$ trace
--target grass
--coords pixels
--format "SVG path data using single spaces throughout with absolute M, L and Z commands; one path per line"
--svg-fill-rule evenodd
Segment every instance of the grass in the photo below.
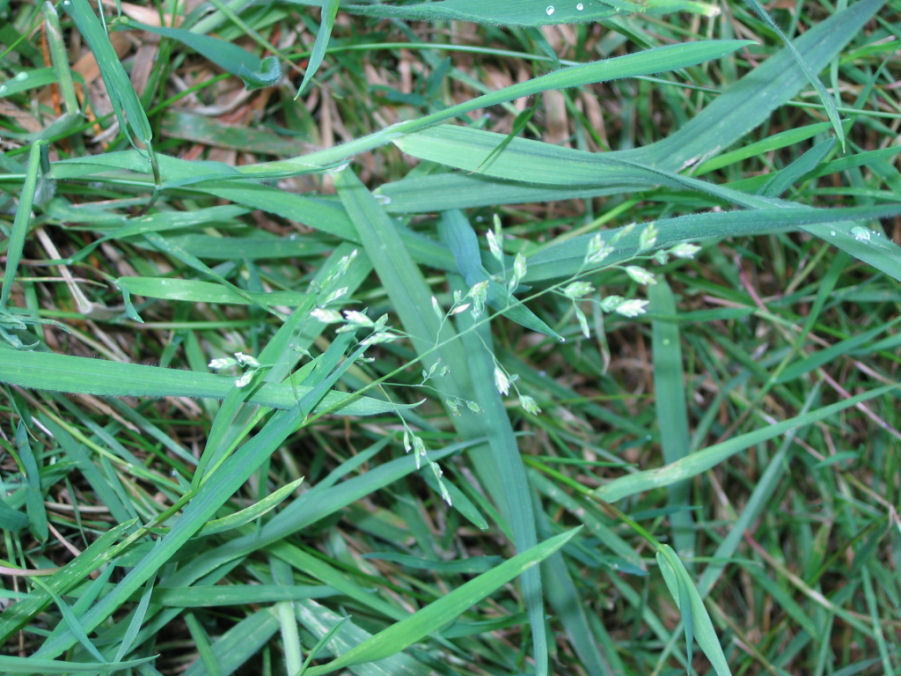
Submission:
M 101 18 L 88 0 L 0 4 L 0 220 L 4 269 L 0 297 L 2 673 L 259 674 L 893 674 L 901 671 L 899 349 L 901 175 L 898 166 L 901 5 L 897 0 L 782 5 L 588 1 L 564 6 L 523 0 L 363 3 L 315 2 L 122 5 Z

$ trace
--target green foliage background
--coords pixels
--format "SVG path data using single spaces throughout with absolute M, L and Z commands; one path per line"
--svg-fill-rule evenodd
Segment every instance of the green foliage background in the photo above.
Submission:
M 60 5 L 0 2 L 0 211 L 4 268 L 0 297 L 0 436 L 4 673 L 265 674 L 441 674 L 898 673 L 899 338 L 901 177 L 898 171 L 900 4 L 895 0 L 796 4 L 648 2 L 317 2 L 103 5 L 64 0 Z

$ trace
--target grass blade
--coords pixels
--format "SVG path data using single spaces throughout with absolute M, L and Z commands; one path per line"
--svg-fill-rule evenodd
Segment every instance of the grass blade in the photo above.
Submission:
M 669 465 L 689 455 L 689 430 L 683 372 L 681 342 L 675 302 L 671 289 L 665 280 L 659 280 L 647 289 L 652 317 L 652 346 L 654 370 L 655 402 L 664 462 Z M 682 508 L 670 515 L 673 542 L 681 557 L 693 558 L 695 549 L 695 528 L 691 512 L 683 508 L 690 504 L 690 482 L 671 484 L 668 490 L 668 503 L 671 508 Z
M 3 276 L 2 288 L 0 288 L 0 312 L 5 310 L 13 287 L 19 263 L 21 259 L 24 245 L 26 240 L 39 177 L 41 155 L 45 147 L 45 143 L 41 141 L 33 143 L 30 149 L 24 182 L 19 198 L 12 230 L 7 243 L 6 252 L 6 264 Z
M 537 538 L 526 476 L 508 417 L 493 384 L 491 356 L 486 352 L 491 337 L 483 330 L 478 338 L 471 334 L 461 342 L 456 340 L 448 322 L 440 322 L 432 310 L 430 294 L 420 272 L 404 248 L 394 224 L 375 199 L 349 170 L 338 175 L 336 183 L 349 215 L 357 227 L 360 239 L 426 369 L 439 362 L 450 367 L 448 373 L 438 375 L 434 381 L 444 399 L 453 398 L 464 401 L 475 400 L 482 412 L 477 416 L 467 412 L 452 419 L 464 438 L 488 436 L 491 455 L 474 452 L 482 466 L 477 465 L 480 477 L 485 482 L 489 494 L 496 496 L 512 526 L 514 542 L 519 552 L 534 546 Z M 547 650 L 540 577 L 536 569 L 527 573 L 523 580 L 523 592 L 529 612 L 534 640 L 536 665 L 539 675 L 547 670 Z M 460 322 L 465 322 L 465 315 L 459 315 Z M 435 346 L 441 346 L 436 355 Z
M 87 0 L 68 0 L 62 4 L 74 21 L 79 31 L 91 50 L 96 59 L 107 90 L 122 131 L 137 150 L 146 152 L 156 176 L 158 171 L 152 145 L 152 128 L 142 105 L 131 84 L 130 80 L 112 46 L 106 31 Z
M 658 469 L 642 471 L 611 481 L 593 492 L 596 497 L 611 503 L 647 490 L 670 485 L 697 475 L 715 466 L 729 457 L 759 443 L 776 437 L 795 428 L 826 419 L 861 402 L 887 394 L 899 388 L 891 385 L 874 389 L 847 399 L 769 426 L 753 431 L 706 448 L 691 454 L 678 461 Z
M 577 529 L 563 533 L 541 543 L 519 554 L 460 586 L 453 591 L 410 616 L 373 636 L 326 665 L 311 668 L 305 673 L 309 676 L 317 676 L 359 663 L 374 661 L 396 654 L 432 632 L 435 628 L 446 624 L 490 594 L 505 583 L 518 576 L 552 554 L 577 534 Z
M 700 647 L 710 661 L 717 676 L 732 676 L 711 620 L 700 596 L 681 560 L 672 548 L 664 544 L 658 551 L 656 557 L 671 594 L 682 613 L 686 634 L 687 647 L 690 659 L 692 638 L 696 638 Z
M 340 0 L 322 0 L 322 7 L 321 20 L 313 48 L 302 81 L 295 98 L 299 98 L 305 94 L 315 74 L 318 70 L 325 56 L 334 23 L 340 4 Z
M 36 389 L 107 396 L 135 396 L 156 398 L 174 396 L 199 397 L 223 399 L 235 388 L 234 378 L 205 373 L 41 352 L 0 349 L 0 382 Z M 280 409 L 289 409 L 297 405 L 299 398 L 306 396 L 314 388 L 294 383 L 264 383 L 247 397 L 249 402 Z M 368 397 L 360 397 L 334 392 L 326 395 L 318 408 L 334 410 L 351 415 L 368 415 L 397 411 L 398 405 Z
M 184 29 L 161 26 L 150 26 L 126 17 L 121 17 L 112 24 L 112 29 L 123 30 L 137 29 L 147 31 L 185 44 L 224 70 L 241 78 L 247 90 L 272 86 L 276 84 L 281 77 L 281 70 L 277 56 L 271 56 L 261 59 L 254 54 L 232 43 L 210 36 Z

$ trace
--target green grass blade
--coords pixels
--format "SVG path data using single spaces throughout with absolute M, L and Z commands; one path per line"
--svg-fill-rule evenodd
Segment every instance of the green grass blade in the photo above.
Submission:
M 672 548 L 664 544 L 658 551 L 656 557 L 671 594 L 681 611 L 686 629 L 687 642 L 690 655 L 692 637 L 696 638 L 700 647 L 710 661 L 717 676 L 731 676 L 731 672 L 711 620 L 700 596 L 681 560 Z
M 322 6 L 321 21 L 303 78 L 295 99 L 299 98 L 305 94 L 315 74 L 318 70 L 325 56 L 334 23 L 340 4 L 340 0 L 322 0 Z
M 6 308 L 14 283 L 19 263 L 22 257 L 23 248 L 26 240 L 39 177 L 41 153 L 45 147 L 45 143 L 41 141 L 33 143 L 30 149 L 24 183 L 21 190 L 12 229 L 6 247 L 6 261 L 2 286 L 0 290 L 0 313 Z
M 134 396 L 155 398 L 177 396 L 223 399 L 235 388 L 234 378 L 209 373 L 205 373 L 41 352 L 0 349 L 0 382 L 33 389 L 112 396 Z M 351 415 L 370 415 L 396 411 L 399 405 L 368 397 L 356 397 L 334 391 L 324 397 L 319 408 L 332 410 Z M 249 402 L 280 409 L 288 409 L 295 406 L 300 398 L 310 393 L 312 387 L 290 383 L 264 383 L 246 398 Z
M 710 158 L 730 146 L 770 117 L 773 110 L 787 102 L 799 92 L 808 81 L 795 56 L 787 47 L 766 60 L 724 91 L 711 103 L 676 132 L 653 144 L 628 152 L 632 159 L 675 170 Z M 863 27 L 884 4 L 887 0 L 861 0 L 815 25 L 794 41 L 795 50 L 814 73 L 821 71 Z
M 101 664 L 106 660 L 89 638 L 77 615 L 73 611 L 70 606 L 58 596 L 51 586 L 44 584 L 39 578 L 35 578 L 33 582 L 50 596 L 56 606 L 59 610 L 63 621 L 61 625 L 66 627 L 68 631 L 72 633 L 84 649 Z
M 895 384 L 871 390 L 816 410 L 742 435 L 714 445 L 693 453 L 678 461 L 658 469 L 642 471 L 612 481 L 592 492 L 597 497 L 610 503 L 635 494 L 655 488 L 667 486 L 697 475 L 717 465 L 729 457 L 754 445 L 776 437 L 798 427 L 829 418 L 839 412 L 860 403 L 889 393 L 898 388 Z
M 193 495 L 173 527 L 107 595 L 81 618 L 86 631 L 91 631 L 114 612 L 169 561 L 181 547 L 211 519 L 219 509 L 285 439 L 299 427 L 308 412 L 298 408 L 288 411 L 279 411 L 270 418 L 259 433 L 242 445 Z M 42 657 L 54 657 L 71 647 L 74 638 L 70 631 L 64 633 L 43 645 L 36 655 Z
M 660 47 L 633 54 L 561 69 L 502 89 L 409 121 L 400 122 L 368 136 L 360 138 L 337 147 L 291 159 L 241 167 L 241 174 L 268 177 L 290 175 L 335 166 L 353 156 L 388 143 L 402 135 L 419 131 L 469 112 L 550 90 L 576 87 L 593 83 L 670 71 L 722 57 L 750 43 L 739 40 L 711 40 Z M 499 145 L 505 140 L 502 136 L 495 145 Z
M 488 282 L 488 291 L 487 302 L 490 307 L 499 311 L 507 318 L 530 330 L 549 336 L 560 342 L 564 340 L 561 336 L 516 299 L 503 284 L 493 279 L 482 265 L 480 252 L 476 235 L 470 224 L 459 210 L 445 212 L 442 216 L 443 230 L 459 271 L 469 289 L 481 282 Z
M 68 0 L 62 4 L 72 18 L 85 41 L 96 59 L 104 82 L 122 131 L 136 149 L 146 152 L 155 167 L 155 159 L 152 146 L 152 128 L 142 105 L 121 62 L 111 44 L 106 31 L 87 0 Z
M 16 426 L 15 437 L 15 442 L 25 479 L 25 500 L 29 526 L 32 532 L 39 541 L 46 542 L 49 534 L 47 515 L 41 483 L 39 466 L 28 437 L 28 431 L 23 420 Z
M 281 306 L 299 306 L 307 299 L 306 294 L 297 292 L 279 291 L 260 293 L 245 292 L 237 289 L 231 284 L 224 285 L 218 282 L 210 282 L 194 280 L 134 276 L 116 279 L 116 284 L 124 293 L 173 301 L 196 303 L 211 303 L 249 305 L 255 304 L 262 307 Z
M 0 656 L 0 671 L 5 674 L 40 674 L 44 675 L 77 673 L 98 674 L 109 674 L 140 667 L 156 660 L 156 656 L 122 662 L 83 663 L 66 660 L 59 660 L 37 659 L 31 656 L 27 657 Z
M 328 664 L 310 669 L 306 672 L 308 676 L 317 676 L 359 663 L 379 660 L 397 653 L 434 631 L 436 627 L 446 624 L 506 583 L 548 557 L 574 537 L 579 529 L 575 529 L 553 537 L 519 554 L 460 586 L 407 618 L 390 626 L 342 655 Z
M 219 534 L 246 525 L 260 518 L 275 508 L 301 485 L 303 477 L 281 486 L 270 494 L 246 508 L 227 516 L 209 522 L 197 533 L 198 537 Z
M 681 0 L 654 0 L 640 4 L 622 0 L 612 0 L 602 3 L 584 2 L 563 4 L 558 2 L 536 3 L 529 0 L 506 0 L 502 3 L 485 3 L 480 0 L 444 0 L 439 3 L 432 2 L 401 6 L 382 4 L 369 5 L 357 4 L 348 10 L 364 15 L 422 21 L 461 21 L 534 27 L 552 24 L 598 21 L 629 13 L 638 13 L 654 15 L 683 11 L 709 15 L 717 14 L 716 8 L 705 3 Z
M 95 570 L 113 558 L 116 545 L 122 536 L 133 527 L 134 522 L 120 524 L 103 534 L 88 547 L 77 557 L 51 576 L 44 580 L 44 586 L 54 591 L 57 595 L 66 593 L 74 586 L 81 583 Z M 42 589 L 36 589 L 25 598 L 8 607 L 0 616 L 0 639 L 5 641 L 29 622 L 47 607 L 52 601 L 50 594 Z
M 258 611 L 240 621 L 216 640 L 212 646 L 212 656 L 221 674 L 233 674 L 246 662 L 275 634 L 279 627 L 277 616 L 271 608 Z M 209 676 L 209 672 L 202 661 L 197 660 L 184 672 L 186 676 Z
M 338 592 L 328 586 L 268 585 L 252 584 L 254 585 L 199 585 L 176 587 L 156 587 L 153 593 L 153 603 L 173 607 L 202 607 L 235 606 L 256 603 L 273 603 L 331 596 Z
M 146 587 L 130 620 L 123 636 L 116 651 L 115 661 L 120 661 L 130 652 L 135 645 L 136 640 L 142 624 L 147 616 L 148 610 L 153 593 L 155 580 L 152 578 L 147 582 Z
M 493 365 L 486 350 L 491 338 L 485 330 L 478 339 L 472 333 L 462 341 L 452 340 L 453 333 L 448 322 L 439 322 L 431 307 L 431 297 L 421 273 L 404 248 L 393 222 L 376 200 L 348 170 L 338 175 L 336 183 L 348 213 L 356 225 L 362 244 L 427 370 L 439 359 L 449 367 L 449 373 L 438 375 L 433 382 L 443 396 L 476 401 L 482 412 L 477 417 L 468 412 L 452 418 L 464 439 L 488 435 L 491 452 L 487 459 L 484 453 L 474 453 L 481 464 L 479 475 L 487 484 L 487 490 L 499 500 L 501 508 L 511 523 L 515 544 L 519 552 L 530 548 L 537 540 L 527 481 L 509 419 L 493 383 Z M 540 577 L 537 570 L 527 572 L 523 580 L 523 592 L 530 615 L 535 648 L 536 667 L 541 675 L 546 672 L 547 656 Z M 441 345 L 439 354 L 432 348 Z M 465 315 L 460 315 L 461 322 L 466 322 Z
M 667 281 L 660 279 L 648 289 L 652 317 L 652 346 L 655 393 L 654 398 L 663 452 L 664 463 L 669 464 L 679 461 L 689 454 L 689 425 L 683 374 L 681 342 L 675 299 Z M 690 510 L 682 509 L 670 515 L 673 543 L 680 556 L 690 559 L 694 557 L 695 547 L 695 527 Z M 689 482 L 671 484 L 668 490 L 668 505 L 673 508 L 684 507 L 690 504 L 691 487 Z
M 227 42 L 211 36 L 197 33 L 185 29 L 147 25 L 126 17 L 121 17 L 111 24 L 112 29 L 125 30 L 138 29 L 148 31 L 185 44 L 224 70 L 240 78 L 248 90 L 276 85 L 281 76 L 281 70 L 277 56 L 271 56 L 261 59 L 254 54 L 231 42 Z
M 807 80 L 816 90 L 844 152 L 846 144 L 845 135 L 835 101 L 826 90 L 819 78 L 792 42 L 772 19 L 758 0 L 749 0 L 749 4 L 771 29 L 777 34 L 793 57 Z
M 577 184 L 606 186 L 622 192 L 661 185 L 679 189 L 687 189 L 740 206 L 752 209 L 782 209 L 805 208 L 792 202 L 748 194 L 735 189 L 680 175 L 671 171 L 634 161 L 624 153 L 595 154 L 524 139 L 516 139 L 483 171 L 495 178 L 550 185 L 572 186 Z M 502 139 L 501 135 L 466 127 L 444 125 L 403 137 L 394 142 L 403 150 L 417 157 L 445 164 L 472 172 Z M 831 221 L 829 228 L 820 221 L 814 221 L 812 225 L 800 225 L 802 229 L 823 239 L 901 281 L 901 267 L 897 263 L 901 256 L 901 249 L 894 242 L 850 221 Z M 556 276 L 576 274 L 584 259 L 584 249 L 578 257 L 579 263 L 575 268 L 562 266 L 555 260 Z M 778 216 L 757 222 L 761 229 L 779 221 Z M 525 280 L 535 279 L 531 262 Z
M 301 671 L 297 676 L 306 676 L 310 673 L 306 669 L 313 658 L 322 658 L 323 648 L 327 648 L 334 655 L 340 656 L 364 642 L 371 639 L 372 634 L 355 624 L 345 615 L 341 615 L 313 601 L 305 601 L 297 604 L 296 616 L 306 629 L 319 639 L 310 651 Z M 355 665 L 352 670 L 355 675 L 364 676 L 417 676 L 431 671 L 427 665 L 414 659 L 405 653 L 398 653 L 375 663 L 371 663 Z

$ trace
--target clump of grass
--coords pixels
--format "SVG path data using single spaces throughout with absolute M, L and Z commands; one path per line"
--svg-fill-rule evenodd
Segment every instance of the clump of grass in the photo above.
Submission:
M 0 310 L 3 578 L 0 670 L 11 673 L 365 674 L 890 673 L 897 671 L 898 321 L 899 286 L 897 132 L 897 1 L 869 0 L 834 8 L 804 2 L 794 11 L 681 2 L 540 4 L 525 1 L 382 4 L 296 3 L 202 7 L 122 5 L 122 16 L 100 16 L 87 0 L 66 0 L 57 7 L 14 2 L 2 7 L 0 224 L 6 236 Z

